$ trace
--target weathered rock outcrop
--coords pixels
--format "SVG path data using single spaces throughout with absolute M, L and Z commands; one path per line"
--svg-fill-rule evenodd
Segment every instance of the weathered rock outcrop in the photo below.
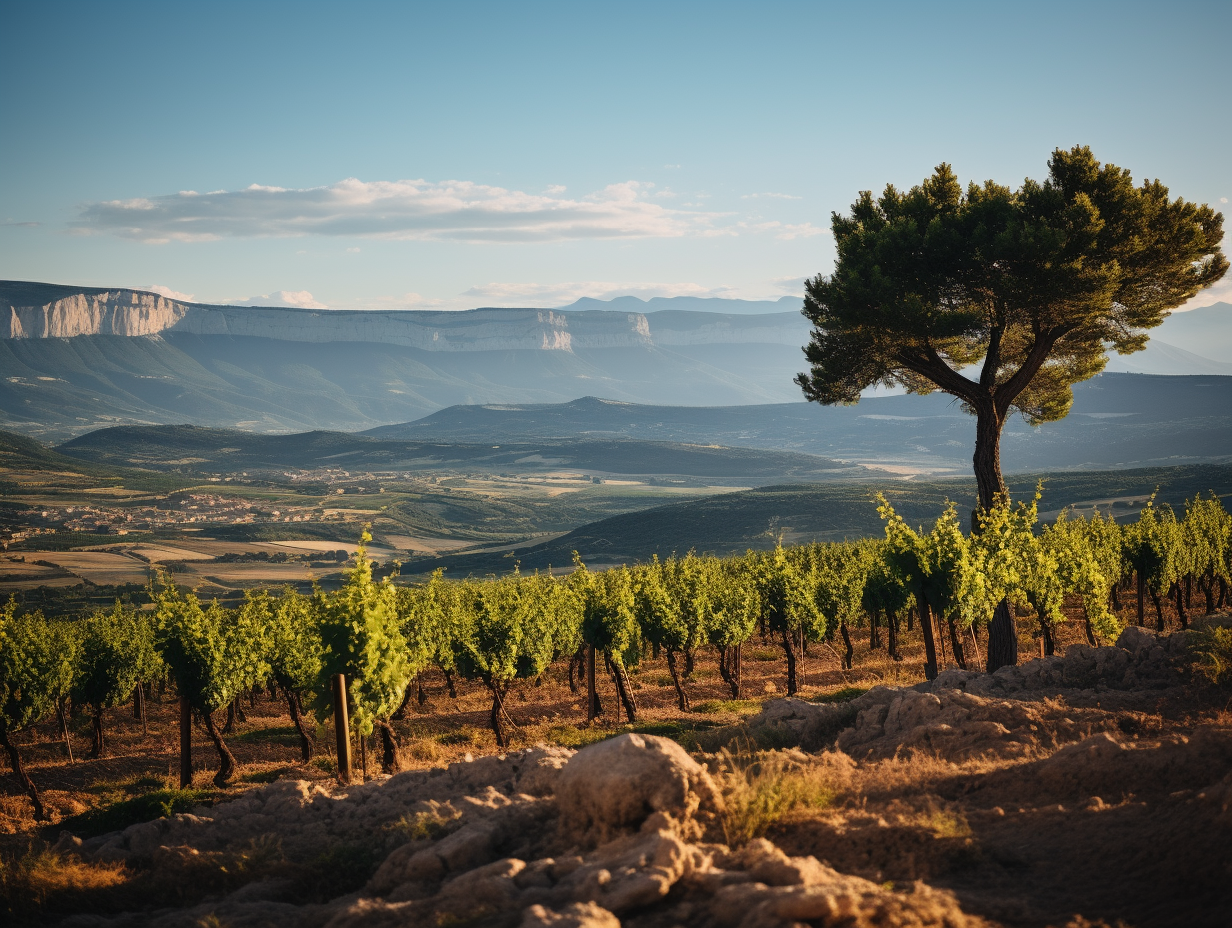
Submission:
M 784 727 L 811 750 L 831 743 L 853 756 L 887 756 L 902 748 L 925 748 L 954 759 L 986 751 L 1005 756 L 1017 756 L 1040 744 L 1053 745 L 1092 733 L 1071 716 L 1082 714 L 1071 709 L 1060 710 L 1047 704 L 1050 696 L 1068 694 L 1072 705 L 1118 698 L 1130 701 L 1152 691 L 1182 684 L 1189 637 L 1187 632 L 1158 637 L 1145 628 L 1125 628 L 1114 647 L 1070 646 L 1064 654 L 1003 668 L 992 674 L 953 669 L 942 672 L 935 680 L 908 688 L 876 687 L 851 701 L 824 705 L 800 699 L 773 700 L 748 722 L 752 726 Z
M 92 335 L 151 336 L 167 332 L 208 336 L 246 336 L 298 342 L 370 342 L 437 351 L 537 350 L 571 351 L 577 349 L 614 348 L 758 342 L 796 345 L 807 337 L 808 323 L 796 313 L 747 316 L 670 311 L 650 316 L 640 313 L 593 311 L 567 313 L 548 309 L 479 309 L 456 312 L 428 311 L 353 311 L 213 305 L 175 301 L 154 293 L 125 289 L 101 290 L 90 287 L 74 293 L 68 288 L 24 285 L 4 299 L 5 286 L 0 281 L 0 338 L 67 338 Z M 48 300 L 27 305 L 24 301 L 43 297 Z
M 963 913 L 951 895 L 920 885 L 897 893 L 858 877 L 842 875 L 811 857 L 790 857 L 763 839 L 737 850 L 696 840 L 695 815 L 720 801 L 706 771 L 673 742 L 651 736 L 625 735 L 577 752 L 540 748 L 452 765 L 444 770 L 410 773 L 335 792 L 291 781 L 272 784 L 229 804 L 139 825 L 83 843 L 65 835 L 58 849 L 90 858 L 127 861 L 172 875 L 191 874 L 193 862 L 262 841 L 278 841 L 288 858 L 318 856 L 323 846 L 377 837 L 395 844 L 362 892 L 307 905 L 290 897 L 290 880 L 264 879 L 191 907 L 115 918 L 74 916 L 72 926 L 192 926 L 211 920 L 232 926 L 348 928 L 469 923 L 545 928 L 616 928 L 626 919 L 727 928 L 784 928 L 802 922 L 837 926 L 976 926 L 984 923 Z M 406 839 L 405 822 L 416 813 L 442 825 L 436 834 Z

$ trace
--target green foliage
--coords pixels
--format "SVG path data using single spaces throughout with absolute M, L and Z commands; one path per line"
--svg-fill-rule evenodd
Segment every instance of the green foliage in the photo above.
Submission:
M 455 661 L 460 671 L 469 678 L 483 680 L 487 685 L 502 690 L 516 679 L 535 677 L 544 671 L 554 657 L 559 622 L 569 620 L 569 599 L 563 585 L 549 575 L 523 578 L 511 578 L 485 583 L 468 584 L 461 601 L 462 609 L 456 626 L 458 633 L 454 641 Z
M 180 695 L 188 700 L 193 709 L 200 713 L 211 713 L 225 706 L 237 696 L 252 661 L 249 642 L 228 630 L 232 625 L 230 612 L 214 601 L 204 610 L 196 594 L 180 592 L 170 581 L 165 580 L 155 594 L 155 642 L 159 653 L 169 669 Z
M 640 661 L 642 636 L 638 621 L 632 574 L 627 568 L 615 568 L 599 573 L 590 572 L 578 559 L 576 569 L 570 578 L 571 584 L 578 594 L 581 604 L 581 638 L 588 644 L 610 655 L 613 662 L 625 667 L 633 667 Z
M 0 613 L 0 727 L 5 732 L 19 731 L 38 721 L 51 709 L 55 698 L 63 690 L 65 666 L 62 656 L 55 652 L 56 637 L 50 624 L 39 611 L 18 616 L 14 600 L 10 600 Z
M 1088 147 L 1054 151 L 1044 183 L 1028 180 L 1016 191 L 991 181 L 963 188 L 947 163 L 907 193 L 888 186 L 879 198 L 862 191 L 848 216 L 834 214 L 832 225 L 838 255 L 833 274 L 808 280 L 804 312 L 816 326 L 806 352 L 812 371 L 797 378 L 809 399 L 825 403 L 856 403 L 862 391 L 876 384 L 901 385 L 918 394 L 940 389 L 960 397 L 972 411 L 993 416 L 997 430 L 1012 408 L 1035 424 L 1064 417 L 1072 402 L 1071 385 L 1103 370 L 1107 347 L 1126 354 L 1146 346 L 1146 330 L 1159 325 L 1167 313 L 1222 277 L 1229 266 L 1220 249 L 1223 216 L 1210 208 L 1170 198 L 1166 187 L 1154 180 L 1135 187 L 1128 171 L 1096 161 Z M 979 380 L 968 379 L 960 369 L 984 361 Z
M 80 649 L 74 686 L 74 698 L 99 710 L 113 707 L 131 698 L 136 685 L 145 679 L 156 664 L 153 629 L 150 621 L 117 604 L 110 612 L 97 612 L 82 623 Z
M 375 720 L 388 718 L 400 707 L 409 679 L 419 668 L 415 661 L 427 659 L 425 653 L 412 654 L 402 630 L 397 591 L 387 578 L 379 583 L 373 581 L 371 561 L 367 558 L 367 545 L 372 536 L 365 530 L 352 567 L 341 589 L 330 595 L 317 590 L 313 606 L 318 619 L 322 651 L 313 698 L 313 709 L 322 723 L 333 714 L 332 676 L 341 673 L 346 675 L 350 704 L 350 718 L 359 733 L 366 736 L 372 733 Z

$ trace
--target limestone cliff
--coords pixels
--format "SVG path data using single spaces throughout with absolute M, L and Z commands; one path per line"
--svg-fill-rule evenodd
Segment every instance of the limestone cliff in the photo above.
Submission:
M 605 311 L 563 312 L 545 309 L 480 309 L 458 312 L 406 311 L 354 311 L 225 306 L 178 302 L 153 293 L 124 289 L 74 288 L 0 281 L 0 339 L 67 338 L 96 335 L 151 336 L 169 332 L 209 336 L 246 336 L 298 342 L 332 343 L 341 342 L 379 343 L 436 351 L 538 350 L 567 351 L 582 349 L 737 343 L 802 344 L 808 324 L 795 312 L 750 316 L 670 311 L 649 314 Z

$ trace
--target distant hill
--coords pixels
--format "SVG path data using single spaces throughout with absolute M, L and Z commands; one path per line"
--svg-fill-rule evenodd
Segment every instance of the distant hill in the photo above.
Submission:
M 338 468 L 349 472 L 532 473 L 571 470 L 597 475 L 668 476 L 700 480 L 766 483 L 787 479 L 828 480 L 869 476 L 868 471 L 803 453 L 632 440 L 547 440 L 512 443 L 453 443 L 395 440 L 324 431 L 287 435 L 271 435 L 188 426 L 123 426 L 99 430 L 66 442 L 55 449 L 65 456 L 102 465 L 202 473 L 227 473 Z
M 563 404 L 489 404 L 450 407 L 413 422 L 370 430 L 372 437 L 464 441 L 607 436 L 681 442 L 712 442 L 723 445 L 794 450 L 876 466 L 891 466 L 922 470 L 968 472 L 974 440 L 974 421 L 946 394 L 922 397 L 903 395 L 865 399 L 853 407 L 823 407 L 802 402 L 761 406 L 697 407 L 637 405 L 590 397 Z M 1015 417 L 1006 427 L 1001 458 L 1007 472 L 1084 467 L 1106 468 L 1232 458 L 1232 377 L 1169 377 L 1106 373 L 1076 386 L 1074 408 L 1066 419 L 1034 429 Z
M 722 555 L 772 547 L 780 535 L 786 543 L 880 537 L 885 529 L 873 502 L 874 492 L 883 491 L 910 525 L 929 524 L 952 499 L 965 517 L 976 499 L 973 479 L 927 482 L 901 481 L 880 483 L 770 486 L 618 515 L 585 525 L 549 542 L 509 551 L 412 560 L 403 571 L 412 575 L 445 566 L 453 578 L 510 571 L 516 560 L 524 570 L 568 565 L 575 550 L 589 564 L 625 563 L 694 550 Z M 1079 473 L 1028 474 L 1008 481 L 1014 499 L 1028 497 L 1042 478 L 1045 483 L 1042 507 L 1053 512 L 1082 501 L 1119 499 L 1121 506 L 1110 511 L 1131 516 L 1137 510 L 1128 503 L 1142 502 L 1158 487 L 1157 503 L 1182 507 L 1186 499 L 1212 490 L 1225 495 L 1232 492 L 1232 464 Z

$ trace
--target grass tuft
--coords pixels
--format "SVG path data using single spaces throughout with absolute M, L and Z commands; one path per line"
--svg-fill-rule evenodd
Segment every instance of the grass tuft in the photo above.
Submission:
M 125 883 L 129 875 L 123 862 L 85 862 L 75 856 L 58 854 L 44 845 L 30 845 L 21 855 L 11 858 L 0 856 L 0 921 L 15 925 L 32 925 L 45 923 L 43 917 L 47 910 L 70 911 L 91 905 L 92 897 Z
M 207 803 L 213 798 L 213 794 L 207 790 L 169 788 L 164 786 L 128 798 L 107 802 L 95 808 L 65 819 L 62 823 L 65 829 L 83 837 L 121 830 L 133 824 L 190 811 L 195 806 Z
M 755 838 L 764 836 L 771 826 L 798 811 L 823 808 L 830 804 L 835 794 L 820 770 L 802 763 L 781 752 L 733 752 L 724 747 L 719 753 L 717 779 L 724 796 L 725 806 L 720 818 L 725 841 L 732 846 L 740 846 Z

